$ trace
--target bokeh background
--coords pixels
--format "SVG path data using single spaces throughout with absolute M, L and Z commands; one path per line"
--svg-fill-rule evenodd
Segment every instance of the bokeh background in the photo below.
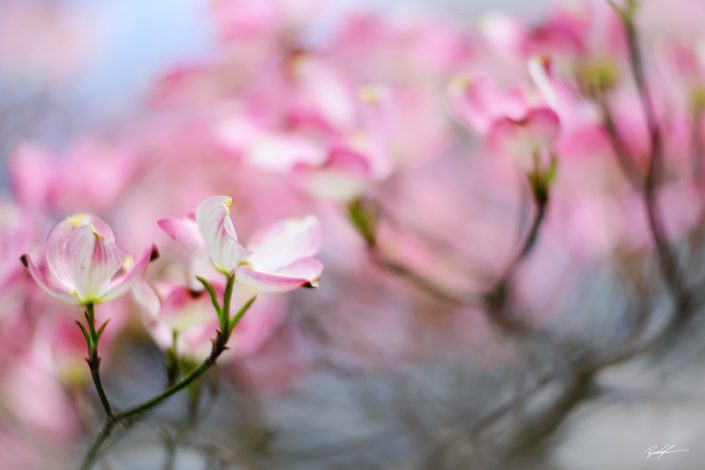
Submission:
M 334 67 L 353 77 L 354 85 L 400 83 L 411 88 L 417 106 L 400 110 L 399 149 L 406 159 L 381 181 L 369 183 L 361 193 L 384 213 L 378 235 L 386 255 L 452 291 L 475 291 L 501 272 L 531 220 L 531 197 L 517 173 L 488 150 L 482 137 L 467 131 L 447 107 L 447 86 L 462 72 L 496 74 L 504 84 L 531 83 L 525 60 L 501 56 L 482 41 L 479 25 L 491 14 L 503 13 L 532 27 L 551 17 L 554 1 L 331 0 L 305 14 L 291 31 L 276 23 L 273 43 L 244 53 L 223 39 L 213 4 L 205 0 L 122 0 L 117 2 L 6 0 L 0 2 L 0 187 L 8 214 L 27 213 L 32 235 L 22 248 L 38 256 L 49 227 L 63 216 L 78 211 L 93 211 L 113 225 L 121 245 L 132 254 L 154 240 L 164 255 L 149 271 L 147 282 L 174 277 L 186 256 L 154 223 L 160 217 L 185 215 L 209 194 L 233 194 L 236 226 L 245 239 L 261 224 L 283 217 L 315 212 L 324 224 L 325 241 L 321 256 L 326 268 L 319 288 L 263 299 L 263 319 L 242 335 L 242 347 L 202 384 L 201 393 L 178 397 L 115 440 L 96 468 L 116 469 L 277 468 L 484 469 L 703 468 L 705 428 L 705 339 L 699 298 L 679 331 L 650 344 L 672 317 L 672 297 L 660 276 L 658 254 L 651 241 L 640 198 L 628 189 L 610 153 L 586 137 L 581 156 L 561 164 L 546 228 L 516 280 L 516 300 L 522 319 L 541 327 L 540 334 L 504 331 L 487 318 L 487 307 L 450 301 L 392 263 L 379 261 L 346 219 L 346 201 L 303 189 L 290 175 L 243 163 L 247 159 L 222 143 L 213 144 L 211 133 L 243 98 L 264 89 L 261 100 L 274 114 L 287 112 L 288 96 L 258 59 L 263 56 L 277 63 L 302 50 L 332 50 Z M 82 347 L 67 339 L 77 313 L 43 298 L 21 273 L 17 284 L 0 292 L 2 352 L 0 390 L 0 468 L 74 468 L 101 422 L 98 405 L 82 367 Z M 159 390 L 164 382 L 164 356 L 145 329 L 138 304 L 127 297 L 103 310 L 115 333 L 105 353 L 105 387 L 118 408 L 130 405 Z M 679 183 L 688 166 L 675 156 L 666 163 L 669 187 L 661 201 L 669 240 L 696 299 L 702 274 L 701 188 Z M 669 12 L 646 8 L 644 41 L 649 75 L 673 97 L 687 86 L 660 70 L 672 55 L 659 41 L 683 33 L 694 46 L 705 37 L 705 20 L 696 1 L 682 1 Z M 423 32 L 403 32 L 378 55 L 354 42 L 334 50 L 330 43 L 350 16 L 362 13 L 391 22 L 407 18 Z M 643 121 L 629 100 L 615 101 L 615 113 L 627 123 L 621 131 L 640 150 Z M 587 378 L 576 373 L 592 356 L 631 344 L 632 340 L 647 347 L 602 365 Z M 646 448 L 672 445 L 687 451 L 646 460 Z M 681 150 L 690 141 L 676 124 L 664 134 Z M 171 78 L 196 66 L 193 88 Z M 0 254 L 16 260 L 7 229 Z M 680 102 L 662 120 L 680 123 Z M 624 64 L 624 87 L 635 94 Z

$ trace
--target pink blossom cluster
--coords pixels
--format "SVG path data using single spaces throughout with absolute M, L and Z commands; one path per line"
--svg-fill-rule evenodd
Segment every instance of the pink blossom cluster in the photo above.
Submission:
M 598 265 L 623 268 L 627 260 L 651 255 L 660 247 L 642 195 L 654 174 L 654 154 L 659 152 L 658 179 L 650 190 L 664 243 L 677 243 L 699 234 L 705 219 L 705 4 L 696 0 L 657 2 L 583 0 L 557 6 L 533 24 L 505 14 L 486 15 L 474 23 L 439 15 L 381 12 L 353 12 L 331 19 L 334 0 L 210 0 L 208 9 L 218 43 L 217 54 L 172 67 L 155 80 L 144 100 L 144 114 L 108 133 L 77 137 L 62 149 L 27 140 L 14 146 L 6 169 L 11 188 L 0 205 L 0 405 L 15 425 L 12 432 L 0 430 L 0 441 L 73 439 L 81 430 L 80 407 L 89 379 L 82 336 L 74 324 L 85 304 L 95 304 L 99 323 L 109 320 L 99 351 L 109 369 L 114 342 L 136 328 L 147 333 L 157 346 L 195 362 L 207 357 L 220 322 L 198 277 L 208 280 L 219 297 L 225 292 L 228 275 L 237 279 L 231 308 L 236 311 L 255 295 L 257 300 L 232 335 L 224 362 L 260 355 L 284 362 L 302 353 L 296 340 L 279 349 L 266 347 L 288 331 L 289 298 L 277 294 L 317 285 L 326 261 L 321 295 L 332 300 L 313 315 L 329 316 L 329 334 L 344 350 L 369 357 L 370 367 L 390 367 L 397 359 L 420 355 L 409 314 L 429 292 L 447 300 L 489 290 L 509 270 L 525 319 L 547 324 Z M 453 305 L 452 344 L 483 342 L 484 322 L 466 316 L 489 308 L 460 300 Z M 527 232 L 521 217 L 535 202 L 545 214 L 535 246 L 514 272 L 517 233 Z M 293 364 L 262 379 L 263 386 L 281 390 L 306 370 L 305 358 Z M 625 17 L 639 25 L 643 77 L 635 77 Z M 376 310 L 355 307 L 381 289 Z M 0 65 L 19 60 L 14 50 L 0 49 Z M 385 278 L 400 271 L 413 282 L 389 285 Z M 17 452 L 18 463 L 40 459 Z

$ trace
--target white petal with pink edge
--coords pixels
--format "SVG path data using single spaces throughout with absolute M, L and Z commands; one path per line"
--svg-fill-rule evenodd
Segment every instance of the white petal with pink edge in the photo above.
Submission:
M 528 170 L 532 168 L 534 155 L 550 150 L 560 133 L 560 121 L 558 115 L 549 108 L 542 107 L 530 110 L 525 117 L 519 120 L 508 118 L 499 119 L 493 125 L 488 135 L 488 144 L 496 153 L 515 159 L 521 167 Z
M 193 217 L 184 217 L 180 218 L 168 218 L 162 219 L 157 222 L 158 226 L 169 236 L 192 252 L 198 255 L 206 256 L 205 245 L 202 237 L 200 233 L 198 225 Z
M 28 255 L 24 255 L 20 258 L 22 262 L 28 270 L 30 275 L 39 287 L 51 296 L 65 302 L 78 305 L 82 301 L 76 296 L 75 296 L 67 289 L 50 279 L 36 266 Z
M 196 221 L 205 245 L 207 253 L 211 261 L 218 270 L 225 273 L 232 273 L 240 262 L 247 258 L 248 254 L 247 250 L 238 242 L 233 223 L 230 217 L 230 208 L 232 201 L 231 197 L 221 196 L 215 196 L 207 199 L 200 204 L 196 211 Z
M 295 262 L 290 265 L 273 272 L 266 272 L 258 271 L 247 265 L 242 265 L 237 271 L 237 278 L 238 282 L 245 284 L 259 291 L 276 293 L 279 292 L 286 292 L 297 289 L 301 287 L 316 287 L 323 268 L 322 262 L 312 258 L 306 258 Z
M 73 276 L 71 256 L 69 252 L 69 243 L 76 243 L 71 241 L 73 234 L 84 227 L 89 227 L 93 232 L 114 243 L 116 238 L 109 226 L 103 221 L 97 217 L 86 214 L 77 214 L 65 218 L 54 227 L 48 235 L 45 247 L 45 254 L 49 271 L 54 278 L 73 289 L 76 287 L 73 284 Z
M 150 262 L 156 260 L 159 256 L 159 252 L 156 246 L 153 245 L 143 251 L 136 263 L 132 267 L 127 266 L 124 274 L 116 277 L 112 280 L 106 291 L 101 297 L 100 301 L 106 301 L 111 300 L 123 294 L 129 290 L 143 277 Z
M 88 301 L 93 300 L 98 301 L 107 288 L 110 281 L 120 268 L 125 260 L 125 254 L 111 241 L 94 232 L 90 225 L 83 225 L 72 233 L 66 245 L 67 262 L 71 275 L 72 286 L 66 285 L 76 291 L 80 299 Z
M 255 269 L 264 272 L 273 272 L 303 258 L 308 258 L 313 256 L 320 250 L 322 242 L 322 229 L 319 221 L 313 214 L 300 218 L 292 218 L 273 223 L 258 230 L 251 238 L 248 247 L 252 253 L 247 262 Z

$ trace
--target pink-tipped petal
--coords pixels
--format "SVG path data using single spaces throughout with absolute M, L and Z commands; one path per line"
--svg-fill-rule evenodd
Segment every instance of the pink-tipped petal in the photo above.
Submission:
M 21 261 L 28 270 L 29 273 L 39 287 L 51 296 L 68 303 L 73 304 L 80 304 L 80 300 L 77 296 L 72 296 L 68 290 L 60 286 L 48 279 L 45 275 L 32 261 L 28 255 L 22 255 Z
M 283 220 L 264 227 L 256 232 L 252 237 L 248 247 L 253 253 L 248 260 L 255 270 L 266 272 L 272 272 L 289 265 L 300 259 L 314 256 L 320 249 L 322 241 L 322 231 L 319 220 L 313 215 L 300 218 L 292 218 Z
M 171 287 L 164 299 L 159 317 L 160 321 L 167 325 L 170 329 L 180 332 L 188 330 L 192 328 L 208 324 L 217 319 L 208 293 L 203 290 L 197 292 L 183 286 Z M 213 286 L 218 296 L 222 298 L 224 288 L 216 282 Z
M 155 290 L 147 283 L 141 280 L 135 283 L 132 289 L 132 296 L 136 303 L 147 315 L 150 321 L 155 321 L 158 319 L 161 308 L 161 302 Z
M 228 273 L 233 271 L 239 263 L 247 257 L 248 253 L 237 240 L 237 236 L 230 215 L 231 198 L 224 196 L 215 196 L 207 199 L 199 205 L 196 211 L 196 220 L 209 257 L 216 268 L 221 271 Z
M 192 252 L 198 255 L 205 256 L 205 246 L 197 224 L 194 218 L 190 217 L 184 217 L 182 218 L 168 218 L 159 220 L 157 223 L 162 230 L 169 236 Z
M 114 275 L 118 272 L 125 259 L 124 253 L 119 249 L 115 243 L 94 232 L 91 225 L 83 225 L 74 231 L 66 244 L 66 253 L 73 286 L 65 286 L 74 289 L 82 300 L 98 301 L 106 289 Z
M 449 93 L 449 104 L 458 117 L 468 126 L 480 134 L 486 134 L 493 121 L 501 116 L 506 116 L 513 118 L 520 116 L 526 112 L 527 104 L 525 99 L 519 90 L 506 91 L 501 89 L 486 74 L 473 78 L 459 78 L 452 82 Z
M 19 144 L 10 157 L 8 164 L 8 174 L 13 193 L 22 205 L 28 207 L 43 207 L 47 202 L 48 196 L 56 185 L 55 177 L 57 158 L 44 148 L 27 142 Z
M 349 200 L 360 194 L 372 178 L 372 170 L 371 165 L 367 158 L 357 151 L 347 147 L 339 147 L 331 150 L 328 161 L 321 167 L 313 167 L 303 164 L 295 166 L 292 170 L 292 174 L 307 190 L 316 195 L 343 200 Z
M 271 339 L 274 334 L 286 320 L 286 311 L 281 297 L 275 296 L 260 295 L 236 327 L 229 343 L 235 357 L 239 358 L 254 354 Z M 257 292 L 248 292 L 244 286 L 240 286 L 239 297 L 230 311 L 236 311 Z
M 266 170 L 282 172 L 288 171 L 298 164 L 315 165 L 324 164 L 326 157 L 326 150 L 324 146 L 312 140 L 297 136 L 273 134 L 261 134 L 253 143 L 246 153 L 245 158 L 249 164 Z
M 93 232 L 114 243 L 115 239 L 114 233 L 106 223 L 97 217 L 86 214 L 77 214 L 65 218 L 52 229 L 47 238 L 45 249 L 45 254 L 49 270 L 54 277 L 60 282 L 66 285 L 73 285 L 71 252 L 69 250 L 69 244 L 75 232 L 85 226 L 91 228 Z
M 123 275 L 114 279 L 113 280 L 105 293 L 101 297 L 100 301 L 106 301 L 111 300 L 123 294 L 133 287 L 135 283 L 139 281 L 143 276 L 150 262 L 158 258 L 159 254 L 157 247 L 153 245 L 143 252 L 132 268 Z
M 260 291 L 274 293 L 291 291 L 301 287 L 316 287 L 318 280 L 323 269 L 322 262 L 312 258 L 308 258 L 300 260 L 273 273 L 269 273 L 258 271 L 247 265 L 242 265 L 237 271 L 237 281 Z
M 281 276 L 303 279 L 305 279 L 307 287 L 318 287 L 318 281 L 324 268 L 323 263 L 315 258 L 305 258 L 296 261 L 284 267 L 277 270 L 274 274 Z
M 489 132 L 488 139 L 489 146 L 498 153 L 515 159 L 525 165 L 530 165 L 534 154 L 550 149 L 560 133 L 560 121 L 558 115 L 549 108 L 534 108 L 523 119 L 517 120 L 509 118 L 503 118 L 496 121 Z

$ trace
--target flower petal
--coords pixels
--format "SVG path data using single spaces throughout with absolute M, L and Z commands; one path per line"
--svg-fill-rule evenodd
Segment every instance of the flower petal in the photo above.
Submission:
M 208 324 L 217 319 L 211 300 L 208 294 L 205 290 L 195 291 L 183 286 L 177 285 L 167 287 L 168 291 L 164 298 L 162 305 L 162 309 L 159 315 L 159 320 L 170 327 L 170 329 L 179 332 L 188 330 L 192 328 Z M 222 296 L 224 289 L 221 285 L 214 283 L 213 286 L 218 296 Z
M 485 75 L 480 75 L 473 78 L 461 77 L 456 79 L 451 83 L 449 93 L 449 104 L 451 108 L 464 124 L 481 134 L 485 134 L 494 120 L 502 116 L 507 116 L 511 118 L 516 118 L 526 113 L 527 107 L 526 101 L 520 90 L 514 89 L 507 91 L 500 89 L 491 78 Z
M 273 272 L 303 258 L 309 258 L 315 255 L 320 249 L 322 241 L 322 231 L 319 220 L 313 215 L 300 218 L 292 218 L 273 223 L 260 229 L 252 236 L 248 248 L 254 253 L 247 259 L 254 269 L 264 272 Z
M 205 246 L 197 224 L 193 217 L 184 217 L 182 218 L 168 218 L 159 220 L 157 223 L 164 232 L 176 241 L 194 253 L 202 256 L 206 255 L 205 250 Z
M 501 154 L 516 159 L 524 167 L 531 168 L 533 155 L 551 148 L 560 133 L 560 121 L 558 115 L 550 108 L 541 107 L 532 109 L 523 119 L 517 120 L 506 118 L 499 119 L 493 125 L 488 136 L 488 144 L 495 151 Z
M 344 200 L 349 200 L 361 193 L 372 177 L 372 170 L 370 162 L 360 152 L 348 147 L 340 146 L 331 150 L 328 160 L 321 167 L 314 167 L 303 164 L 296 165 L 292 170 L 292 174 L 307 190 L 316 195 Z
M 241 358 L 254 354 L 259 351 L 282 325 L 286 319 L 286 310 L 282 297 L 271 295 L 259 295 L 255 301 L 234 330 L 228 345 L 232 351 L 232 355 L 236 358 Z M 253 296 L 257 294 L 255 290 L 250 291 L 243 285 L 239 285 L 235 295 L 237 298 L 231 311 L 238 311 L 241 306 Z
M 99 301 L 110 282 L 122 265 L 125 259 L 125 255 L 114 242 L 107 239 L 94 231 L 92 225 L 82 225 L 72 233 L 65 245 L 68 264 L 71 275 L 71 279 L 73 286 L 65 285 L 65 287 L 72 287 L 83 301 Z
M 72 276 L 72 262 L 68 246 L 72 236 L 76 230 L 84 226 L 90 227 L 94 233 L 97 233 L 106 239 L 114 243 L 115 237 L 111 229 L 105 222 L 98 218 L 87 214 L 77 214 L 66 218 L 57 224 L 50 232 L 47 239 L 45 249 L 45 255 L 50 273 L 61 283 L 71 290 L 75 288 L 75 281 Z
M 298 164 L 305 164 L 315 166 L 324 163 L 326 158 L 326 150 L 324 146 L 304 137 L 272 133 L 260 135 L 252 144 L 244 156 L 248 164 L 267 170 L 281 172 L 288 171 Z
M 218 270 L 228 273 L 233 271 L 241 261 L 247 257 L 248 253 L 237 240 L 237 236 L 230 215 L 230 207 L 232 198 L 224 196 L 215 196 L 207 199 L 199 205 L 196 211 L 196 220 L 210 260 Z
M 132 292 L 133 298 L 138 306 L 142 308 L 150 321 L 155 321 L 158 319 L 161 308 L 161 302 L 155 290 L 147 283 L 143 281 L 137 281 L 133 287 Z
M 100 302 L 111 300 L 125 293 L 138 281 L 142 278 L 150 262 L 159 258 L 159 252 L 156 246 L 152 246 L 144 250 L 140 257 L 133 267 L 123 275 L 113 279 L 105 293 L 101 297 Z
M 257 290 L 265 292 L 286 292 L 302 287 L 316 287 L 318 280 L 323 269 L 322 262 L 312 258 L 307 258 L 298 261 L 273 273 L 269 273 L 258 271 L 247 265 L 240 266 L 237 271 L 237 281 L 245 284 Z
M 72 296 L 70 292 L 47 278 L 43 272 L 34 264 L 29 256 L 25 254 L 21 257 L 21 261 L 28 270 L 31 276 L 40 288 L 53 297 L 71 304 L 81 304 L 80 300 L 75 296 Z

